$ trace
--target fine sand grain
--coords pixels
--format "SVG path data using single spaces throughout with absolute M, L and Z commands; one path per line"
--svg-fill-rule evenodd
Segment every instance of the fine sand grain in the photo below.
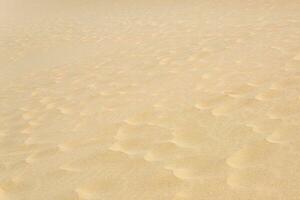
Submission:
M 0 0 L 0 200 L 300 200 L 300 0 L 84 0 Z

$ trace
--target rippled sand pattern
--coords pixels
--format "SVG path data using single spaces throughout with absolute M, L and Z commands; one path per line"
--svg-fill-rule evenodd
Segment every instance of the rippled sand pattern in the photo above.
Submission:
M 299 200 L 300 194 L 300 2 L 296 0 L 214 0 L 210 1 L 200 0 L 72 0 L 0 0 L 0 200 Z

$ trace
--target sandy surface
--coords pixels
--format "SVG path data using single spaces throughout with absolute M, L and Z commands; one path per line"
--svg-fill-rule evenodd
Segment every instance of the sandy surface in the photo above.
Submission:
M 0 0 L 0 200 L 300 200 L 300 4 L 299 0 L 125 0 Z

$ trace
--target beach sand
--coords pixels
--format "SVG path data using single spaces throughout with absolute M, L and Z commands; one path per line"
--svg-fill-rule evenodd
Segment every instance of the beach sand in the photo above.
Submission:
M 300 0 L 142 0 L 0 0 L 0 200 L 299 200 L 300 195 Z

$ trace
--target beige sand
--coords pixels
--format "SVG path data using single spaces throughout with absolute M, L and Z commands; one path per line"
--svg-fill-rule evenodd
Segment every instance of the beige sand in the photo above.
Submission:
M 300 5 L 299 0 L 121 0 L 0 0 L 0 186 L 0 200 L 299 200 L 300 196 Z

